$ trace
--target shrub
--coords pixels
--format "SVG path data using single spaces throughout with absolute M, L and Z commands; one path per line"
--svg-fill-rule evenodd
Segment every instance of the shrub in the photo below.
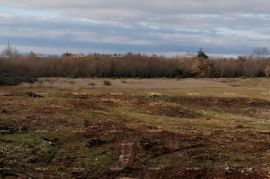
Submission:
M 105 86 L 111 86 L 112 85 L 110 81 L 105 81 L 103 82 Z
M 24 82 L 31 83 L 35 83 L 33 82 L 39 81 L 37 79 L 32 77 L 26 76 L 20 76 L 12 74 L 7 74 L 8 73 L 4 74 L 0 74 L 0 86 L 13 86 L 18 85 Z

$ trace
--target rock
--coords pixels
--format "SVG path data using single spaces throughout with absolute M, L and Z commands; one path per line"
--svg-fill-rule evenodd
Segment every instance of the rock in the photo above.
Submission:
M 48 139 L 49 138 L 42 137 L 43 140 L 47 142 L 47 143 L 53 147 L 57 146 L 56 145 L 59 141 L 60 140 L 56 138 L 52 140 Z
M 233 172 L 229 166 L 227 165 L 225 168 L 225 173 L 228 174 L 232 174 Z

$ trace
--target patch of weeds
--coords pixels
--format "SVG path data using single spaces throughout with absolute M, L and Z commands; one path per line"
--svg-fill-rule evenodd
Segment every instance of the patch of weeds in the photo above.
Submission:
M 87 150 L 85 154 L 85 159 L 88 164 L 94 166 L 103 166 L 103 167 L 107 165 L 112 162 L 112 153 L 110 149 L 102 148 L 93 148 L 88 150 Z
M 43 160 L 47 162 L 51 160 L 55 153 L 58 147 L 53 142 L 46 140 L 45 141 L 43 137 L 39 137 L 36 133 L 28 133 L 30 132 L 23 134 L 10 134 L 5 136 L 5 139 L 10 140 L 11 140 L 13 145 L 19 146 L 21 145 L 25 146 L 23 150 L 32 151 L 31 154 L 36 156 L 38 159 L 39 160 Z

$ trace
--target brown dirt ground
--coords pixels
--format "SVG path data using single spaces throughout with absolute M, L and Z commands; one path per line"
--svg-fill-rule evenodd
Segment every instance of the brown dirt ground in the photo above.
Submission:
M 0 115 L 0 175 L 4 178 L 25 178 L 29 177 L 44 178 L 117 178 L 125 177 L 150 179 L 155 178 L 165 179 L 172 178 L 269 178 L 270 136 L 268 130 L 263 130 L 252 125 L 244 127 L 249 124 L 235 122 L 235 114 L 245 114 L 247 109 L 252 110 L 251 118 L 258 115 L 261 110 L 270 110 L 270 102 L 262 99 L 236 97 L 232 98 L 219 97 L 163 95 L 159 96 L 134 95 L 126 94 L 112 95 L 108 92 L 104 94 L 97 94 L 74 92 L 67 90 L 48 90 L 48 94 L 43 93 L 41 98 L 34 95 L 27 95 L 25 88 L 10 88 L 1 91 L 9 91 L 10 95 L 0 95 L 0 109 L 4 108 L 6 112 Z M 217 112 L 226 112 L 234 117 L 224 121 L 213 116 L 204 116 L 199 110 L 211 110 Z M 35 94 L 39 94 L 35 88 L 30 88 Z M 165 124 L 169 126 L 159 126 Z

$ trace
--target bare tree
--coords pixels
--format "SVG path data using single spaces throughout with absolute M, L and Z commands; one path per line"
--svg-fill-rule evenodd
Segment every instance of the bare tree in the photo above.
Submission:
M 37 54 L 35 52 L 31 51 L 28 55 L 29 58 L 36 58 L 37 56 Z
M 7 57 L 18 57 L 19 55 L 19 51 L 15 48 L 14 48 L 11 46 L 10 45 L 8 41 L 8 45 L 3 51 L 3 55 Z

